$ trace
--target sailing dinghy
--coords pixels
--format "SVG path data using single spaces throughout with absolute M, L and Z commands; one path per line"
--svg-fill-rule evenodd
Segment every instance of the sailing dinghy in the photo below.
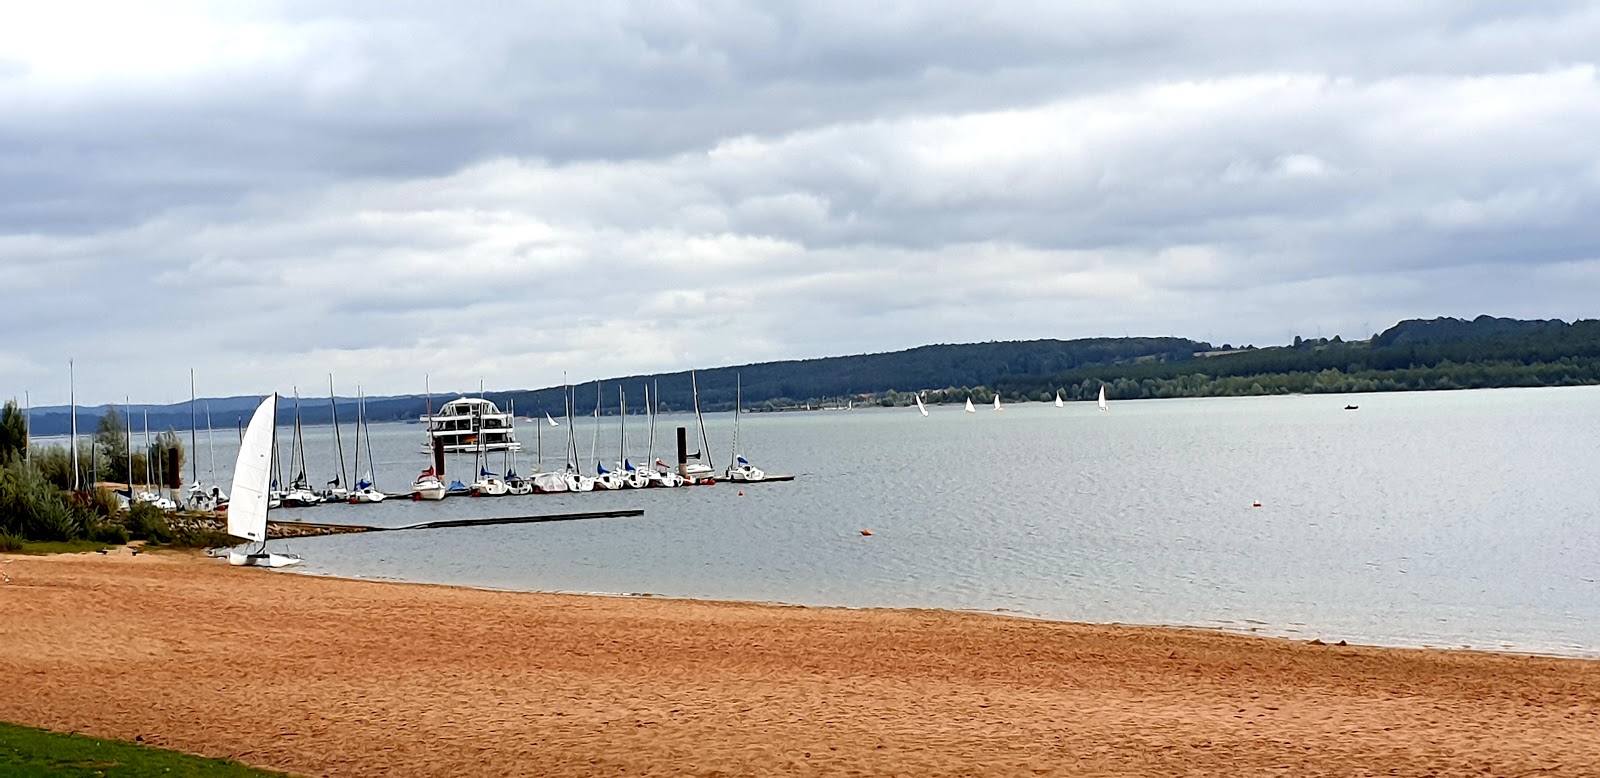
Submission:
M 922 416 L 926 417 L 930 415 L 924 403 L 920 394 L 915 396 L 915 398 L 917 407 Z
M 975 408 L 970 397 L 966 401 L 965 407 L 964 409 L 966 413 L 976 413 Z
M 1059 391 L 1056 391 L 1054 403 L 1055 407 L 1060 408 L 1064 407 L 1064 402 L 1061 396 Z
M 229 535 L 262 544 L 255 552 L 230 551 L 227 558 L 230 564 L 279 568 L 303 563 L 299 556 L 268 552 L 266 546 L 268 492 L 273 450 L 275 443 L 277 397 L 275 391 L 258 406 L 244 434 L 235 466 L 227 529 Z
M 1099 411 L 1108 411 L 1109 409 L 1105 387 L 1102 383 L 1100 387 L 1097 402 Z

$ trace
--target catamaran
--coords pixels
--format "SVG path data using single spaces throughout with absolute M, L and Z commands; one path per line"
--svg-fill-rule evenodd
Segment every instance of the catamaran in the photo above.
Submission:
M 268 489 L 275 441 L 277 395 L 275 391 L 258 406 L 244 435 L 235 465 L 228 516 L 227 532 L 231 536 L 262 544 L 255 552 L 232 550 L 227 557 L 230 564 L 279 568 L 303 563 L 299 556 L 266 551 Z

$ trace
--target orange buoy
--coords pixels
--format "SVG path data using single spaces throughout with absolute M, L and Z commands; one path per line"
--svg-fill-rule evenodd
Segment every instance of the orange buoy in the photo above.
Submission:
M 867 529 L 862 529 L 859 533 L 863 536 L 872 536 L 873 534 L 871 530 Z

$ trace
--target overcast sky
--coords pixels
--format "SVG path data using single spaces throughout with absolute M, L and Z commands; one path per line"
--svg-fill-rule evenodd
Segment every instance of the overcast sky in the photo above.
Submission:
M 1580 3 L 1369 2 L 1186 2 L 404 3 L 21 3 L 6 9 L 0 41 L 0 398 L 31 391 L 35 404 L 66 402 L 68 357 L 75 357 L 80 401 L 185 400 L 192 366 L 205 396 L 324 386 L 331 370 L 345 391 L 390 394 L 451 387 L 521 388 L 631 373 L 889 350 L 937 342 L 1168 334 L 1222 342 L 1284 343 L 1297 334 L 1361 338 L 1407 317 L 1593 318 L 1600 287 L 1600 8 Z

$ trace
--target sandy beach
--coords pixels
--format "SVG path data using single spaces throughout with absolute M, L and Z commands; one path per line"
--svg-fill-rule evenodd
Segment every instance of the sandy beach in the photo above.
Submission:
M 575 775 L 1600 775 L 1600 662 L 1453 651 L 1344 647 L 1184 630 L 1052 623 L 950 612 L 808 608 L 715 602 L 516 593 L 322 578 L 231 567 L 194 555 L 0 557 L 0 720 L 159 745 L 314 776 Z

